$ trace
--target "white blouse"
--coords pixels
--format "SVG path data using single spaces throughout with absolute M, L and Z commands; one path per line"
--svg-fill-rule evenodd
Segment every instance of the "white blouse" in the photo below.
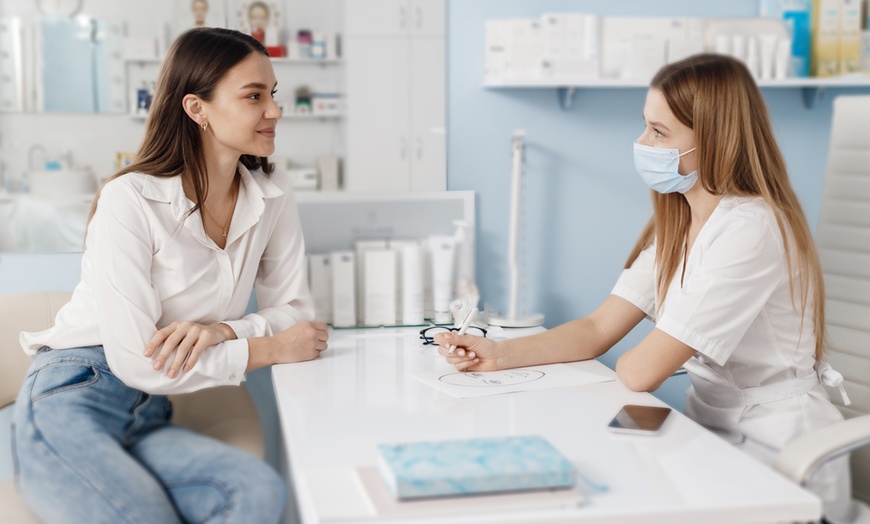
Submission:
M 89 226 L 82 262 L 81 281 L 75 289 L 71 301 L 59 311 L 54 327 L 40 332 L 20 334 L 21 346 L 31 356 L 44 346 L 57 350 L 102 344 L 111 370 L 129 386 L 151 394 L 176 394 L 221 385 L 238 385 L 244 378 L 248 357 L 247 337 L 270 336 L 314 315 L 306 274 L 303 237 L 289 177 L 276 171 L 269 178 L 258 170 L 251 172 L 240 163 L 241 185 L 225 248 L 219 248 L 205 233 L 200 212 L 183 217 L 194 204 L 184 194 L 180 176 L 162 178 L 134 172 L 112 180 L 103 187 L 96 212 Z M 175 321 L 191 321 L 204 324 L 223 322 L 231 327 L 238 337 L 206 349 L 192 369 L 174 378 L 152 368 L 152 359 L 143 355 L 144 347 L 158 329 Z M 259 311 L 243 316 L 249 301 L 254 288 Z

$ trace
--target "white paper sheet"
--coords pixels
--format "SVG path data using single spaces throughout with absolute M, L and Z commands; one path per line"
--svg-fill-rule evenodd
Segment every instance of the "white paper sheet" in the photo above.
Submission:
M 453 370 L 409 373 L 409 375 L 426 384 L 461 399 L 508 393 L 584 385 L 612 381 L 612 378 L 591 373 L 576 369 L 563 364 L 546 365 L 489 372 L 461 372 Z

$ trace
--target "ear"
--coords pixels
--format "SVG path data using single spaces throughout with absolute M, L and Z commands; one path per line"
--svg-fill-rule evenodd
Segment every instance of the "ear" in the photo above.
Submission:
M 188 94 L 183 98 L 182 103 L 185 113 L 198 125 L 200 125 L 207 120 L 207 116 L 205 113 L 203 101 L 196 95 L 192 94 Z

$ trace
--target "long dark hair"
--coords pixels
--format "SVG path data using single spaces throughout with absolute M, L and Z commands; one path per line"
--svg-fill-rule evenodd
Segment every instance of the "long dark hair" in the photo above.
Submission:
M 108 181 L 135 171 L 158 177 L 181 176 L 189 180 L 195 194 L 194 207 L 188 211 L 187 216 L 201 207 L 208 192 L 208 180 L 200 127 L 184 111 L 183 100 L 186 95 L 193 93 L 205 101 L 211 101 L 216 86 L 228 71 L 252 53 L 260 53 L 268 57 L 267 49 L 253 37 L 237 31 L 221 28 L 204 27 L 189 30 L 177 38 L 169 51 L 160 71 L 146 125 L 145 137 L 134 161 L 111 176 Z M 260 169 L 268 175 L 273 167 L 265 156 L 241 155 L 240 162 L 249 169 Z M 91 206 L 88 222 L 93 218 L 100 195 L 99 190 Z

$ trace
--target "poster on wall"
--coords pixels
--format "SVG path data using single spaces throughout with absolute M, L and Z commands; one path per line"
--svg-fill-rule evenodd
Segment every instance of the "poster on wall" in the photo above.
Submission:
M 200 27 L 227 27 L 227 19 L 225 5 L 225 0 L 176 0 L 176 36 L 191 28 Z
M 282 2 L 273 0 L 231 0 L 232 6 L 229 13 L 229 19 L 230 27 L 251 35 L 270 49 L 270 55 L 274 57 L 273 48 L 276 50 L 281 49 L 284 12 Z

